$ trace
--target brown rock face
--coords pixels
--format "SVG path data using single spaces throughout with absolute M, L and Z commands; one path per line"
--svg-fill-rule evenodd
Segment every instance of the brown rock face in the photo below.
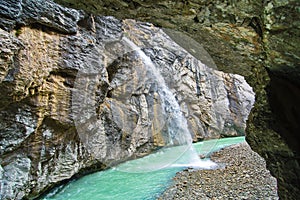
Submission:
M 239 1 L 185 0 L 167 1 L 163 0 L 151 1 L 134 0 L 129 2 L 120 0 L 89 1 L 89 4 L 74 0 L 57 0 L 55 1 L 68 6 L 82 9 L 94 13 L 115 16 L 119 18 L 132 18 L 150 22 L 162 27 L 178 30 L 187 33 L 197 41 L 202 44 L 212 57 L 218 68 L 224 71 L 237 73 L 245 76 L 247 81 L 254 88 L 256 95 L 256 102 L 248 121 L 247 140 L 253 149 L 258 152 L 267 160 L 267 164 L 273 175 L 278 178 L 279 194 L 282 199 L 296 199 L 299 192 L 299 125 L 298 105 L 299 77 L 299 43 L 299 20 L 299 0 L 271 1 L 253 1 L 243 0 Z
M 2 89 L 0 100 L 0 156 L 1 198 L 6 199 L 34 198 L 52 187 L 77 175 L 106 168 L 125 160 L 149 153 L 154 149 L 161 146 L 181 144 L 182 140 L 187 143 L 191 138 L 195 141 L 223 136 L 243 135 L 247 118 L 254 101 L 254 95 L 252 89 L 241 75 L 228 74 L 209 68 L 196 58 L 202 58 L 187 46 L 183 49 L 170 38 L 178 39 L 180 35 L 172 30 L 164 31 L 150 24 L 127 20 L 121 21 L 112 17 L 91 16 L 75 10 L 62 7 L 50 1 L 28 1 L 1 2 L 0 26 L 6 30 L 0 29 L 0 85 Z M 196 42 L 187 37 L 186 44 Z M 194 52 L 194 57 L 188 52 Z M 58 17 L 53 17 L 54 12 Z

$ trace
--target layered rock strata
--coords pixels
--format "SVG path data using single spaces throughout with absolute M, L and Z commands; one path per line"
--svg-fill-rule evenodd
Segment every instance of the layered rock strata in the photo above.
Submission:
M 299 91 L 300 85 L 299 81 L 300 17 L 300 4 L 299 0 L 265 1 L 255 0 L 251 1 L 247 0 L 177 0 L 173 1 L 159 0 L 152 1 L 136 0 L 131 1 L 121 0 L 110 0 L 82 2 L 77 0 L 57 0 L 55 1 L 68 6 L 85 10 L 95 14 L 111 15 L 120 18 L 132 18 L 153 23 L 158 26 L 174 29 L 188 34 L 203 45 L 212 57 L 219 69 L 226 72 L 235 73 L 245 76 L 246 80 L 253 88 L 256 94 L 256 102 L 248 121 L 247 140 L 253 149 L 266 159 L 267 165 L 271 172 L 278 180 L 279 196 L 284 199 L 298 199 L 300 180 L 299 167 L 299 131 Z
M 0 116 L 0 129 L 1 135 L 0 148 L 1 160 L 0 171 L 2 199 L 17 199 L 37 197 L 43 192 L 78 174 L 104 169 L 117 163 L 134 157 L 143 155 L 160 146 L 168 145 L 168 128 L 165 124 L 173 115 L 167 112 L 168 105 L 162 105 L 164 96 L 160 94 L 158 77 L 149 68 L 149 62 L 155 66 L 155 70 L 163 77 L 165 83 L 177 101 L 187 121 L 189 131 L 195 141 L 223 136 L 232 136 L 244 134 L 247 117 L 254 102 L 254 93 L 242 76 L 220 72 L 206 66 L 204 62 L 214 63 L 205 58 L 202 62 L 189 53 L 192 49 L 183 49 L 169 37 L 176 39 L 178 33 L 168 30 L 164 31 L 150 24 L 127 20 L 122 21 L 112 17 L 103 17 L 87 15 L 83 12 L 63 7 L 50 1 L 27 1 L 1 1 L 0 26 L 1 54 L 0 83 L 2 90 Z M 137 52 L 142 52 L 148 59 L 147 61 Z M 187 37 L 188 42 L 195 42 Z

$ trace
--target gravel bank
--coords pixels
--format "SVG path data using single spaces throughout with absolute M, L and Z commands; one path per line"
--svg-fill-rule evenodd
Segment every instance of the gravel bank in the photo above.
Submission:
M 271 176 L 269 171 L 265 167 L 265 162 L 257 153 L 253 152 L 247 143 L 241 143 L 243 144 L 234 145 L 212 154 L 211 159 L 220 164 L 221 168 L 214 170 L 199 170 L 187 169 L 181 172 L 178 172 L 174 180 L 173 185 L 166 190 L 159 199 L 162 200 L 170 199 L 191 200 L 195 199 L 199 200 L 214 199 L 214 200 L 221 199 L 260 199 L 269 200 L 278 199 L 277 190 L 277 183 L 275 178 Z

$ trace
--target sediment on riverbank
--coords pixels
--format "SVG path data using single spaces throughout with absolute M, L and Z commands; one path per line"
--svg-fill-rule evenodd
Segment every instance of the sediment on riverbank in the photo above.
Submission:
M 208 199 L 267 199 L 272 200 L 278 199 L 277 190 L 277 182 L 275 178 L 271 176 L 270 172 L 266 168 L 266 164 L 263 158 L 262 158 L 256 153 L 252 151 L 248 144 L 246 142 L 239 144 L 230 146 L 212 154 L 211 159 L 219 164 L 220 168 L 215 170 L 199 170 L 187 169 L 177 173 L 173 180 L 173 184 L 163 193 L 159 200 L 173 199 L 188 200 L 199 199 L 203 200 Z

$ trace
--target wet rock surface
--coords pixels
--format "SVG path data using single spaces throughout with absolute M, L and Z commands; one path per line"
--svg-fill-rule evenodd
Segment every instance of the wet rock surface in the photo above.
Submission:
M 162 0 L 154 1 L 145 1 L 135 0 L 130 2 L 118 0 L 91 1 L 85 2 L 73 0 L 56 0 L 66 6 L 78 8 L 96 14 L 117 16 L 119 19 L 130 18 L 151 22 L 158 26 L 180 31 L 188 34 L 201 43 L 211 56 L 219 69 L 243 75 L 256 92 L 256 102 L 248 121 L 247 133 L 247 140 L 254 150 L 267 159 L 267 164 L 273 175 L 278 178 L 280 196 L 285 199 L 295 199 L 299 192 L 299 128 L 298 124 L 299 120 L 297 101 L 299 97 L 299 27 L 299 1 L 295 0 L 279 1 L 227 1 L 166 1 Z M 24 140 L 36 125 L 30 126 L 21 122 L 15 123 L 14 115 L 24 111 L 26 117 L 31 116 L 30 121 L 35 121 L 39 116 L 31 114 L 43 109 L 31 109 L 20 104 L 31 102 L 28 97 L 29 91 L 36 93 L 37 86 L 42 84 L 32 81 L 13 81 L 19 69 L 19 51 L 24 48 L 21 40 L 17 40 L 14 36 L 23 33 L 21 27 L 28 25 L 49 33 L 54 30 L 63 33 L 77 33 L 78 29 L 77 23 L 86 30 L 95 32 L 97 27 L 98 33 L 107 39 L 112 39 L 103 27 L 104 23 L 114 28 L 113 32 L 119 29 L 112 21 L 104 20 L 97 23 L 80 12 L 73 9 L 67 9 L 50 1 L 41 0 L 37 1 L 28 0 L 24 1 L 1 1 L 0 10 L 0 27 L 7 31 L 14 31 L 12 35 L 1 32 L 1 38 L 11 38 L 0 44 L 9 45 L 8 50 L 1 52 L 1 69 L 1 79 L 7 82 L 1 85 L 2 91 L 0 106 L 1 110 L 9 106 L 14 108 L 13 114 L 2 114 L 2 119 L 6 120 L 4 127 L 14 131 L 17 135 L 11 135 L 4 130 L 4 144 L 7 152 L 23 144 Z M 51 73 L 53 77 L 64 76 L 63 80 L 55 82 L 56 88 L 61 85 L 72 85 L 74 78 L 74 71 L 65 68 L 63 71 Z M 36 48 L 35 51 L 56 59 L 62 55 L 56 56 L 50 51 L 46 52 Z M 87 52 L 71 56 L 63 58 L 70 61 L 76 60 Z M 42 81 L 47 73 L 37 77 L 35 72 L 29 74 Z M 22 88 L 25 84 L 26 92 L 19 89 L 13 92 L 15 86 Z M 93 38 L 80 41 L 89 45 Z M 32 34 L 34 40 L 44 34 Z M 67 90 L 60 90 L 59 94 L 64 94 Z M 33 56 L 28 53 L 29 59 L 34 60 Z M 43 63 L 47 63 L 49 59 L 44 58 Z M 101 86 L 105 92 L 106 83 Z M 57 110 L 58 106 L 53 106 L 53 111 Z M 54 101 L 59 102 L 64 99 L 60 98 Z M 85 63 L 84 59 L 76 64 Z M 50 44 L 56 40 L 50 40 Z M 75 47 L 71 52 L 76 51 Z M 46 108 L 45 113 L 49 113 Z M 12 140 L 16 140 L 13 145 Z M 21 99 L 25 100 L 19 103 Z
M 300 30 L 299 22 L 300 2 L 296 0 L 273 1 L 247 0 L 234 1 L 230 0 L 180 0 L 172 1 L 160 0 L 152 1 L 134 0 L 129 2 L 125 0 L 110 0 L 82 2 L 78 0 L 55 0 L 64 5 L 85 10 L 95 14 L 111 15 L 121 19 L 130 18 L 151 22 L 158 26 L 186 33 L 204 46 L 215 62 L 216 66 L 223 71 L 243 75 L 256 93 L 256 102 L 248 120 L 247 139 L 252 148 L 267 160 L 267 166 L 278 179 L 279 189 L 279 195 L 284 199 L 298 199 L 300 180 L 299 157 L 300 152 L 299 127 L 299 99 L 299 68 Z
M 243 144 L 234 145 L 230 147 L 227 147 L 211 155 L 212 160 L 219 164 L 220 169 L 212 170 L 199 170 L 187 169 L 181 172 L 178 172 L 173 181 L 172 186 L 165 191 L 159 199 L 184 199 L 188 200 L 197 199 L 275 199 L 279 199 L 277 192 L 277 182 L 275 178 L 271 176 L 270 172 L 266 168 L 266 164 L 263 158 L 258 155 L 257 153 L 253 152 L 247 143 L 241 143 Z
M 177 44 L 162 30 L 148 23 L 143 23 L 132 20 L 119 20 L 113 17 L 91 16 L 75 10 L 63 7 L 50 1 L 1 1 L 0 20 L 1 29 L 0 46 L 0 85 L 2 89 L 0 115 L 0 155 L 1 199 L 35 198 L 45 191 L 77 175 L 103 169 L 133 157 L 150 153 L 153 148 L 167 145 L 170 137 L 166 123 L 172 117 L 164 108 L 171 108 L 166 105 L 162 106 L 164 96 L 159 94 L 159 83 L 153 73 L 147 69 L 150 61 L 162 76 L 174 97 L 178 101 L 181 111 L 188 121 L 188 127 L 195 141 L 201 139 L 244 134 L 246 120 L 254 100 L 254 93 L 243 77 L 214 70 L 206 66 Z M 131 40 L 135 47 L 127 42 L 124 38 Z M 142 51 L 148 61 L 140 55 Z
M 63 7 L 53 2 L 54 1 L 40 0 L 36 1 L 32 0 L 9 0 L 1 2 L 0 7 L 1 10 L 0 15 L 0 27 L 6 31 L 10 31 L 19 27 L 27 25 L 31 25 L 38 24 L 47 26 L 61 32 L 66 33 L 76 33 L 77 29 L 77 22 L 83 18 L 83 13 L 78 12 L 77 10 Z

